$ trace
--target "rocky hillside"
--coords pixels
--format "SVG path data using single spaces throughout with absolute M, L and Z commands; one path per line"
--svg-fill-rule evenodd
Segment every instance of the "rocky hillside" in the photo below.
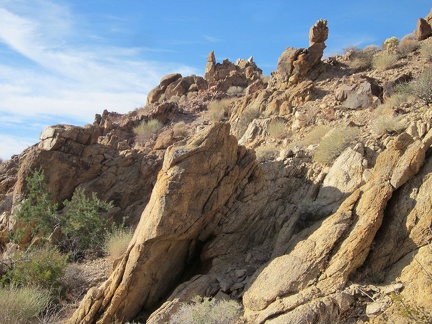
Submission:
M 43 130 L 39 143 L 0 165 L 0 246 L 4 254 L 12 247 L 8 234 L 18 227 L 12 214 L 27 193 L 26 178 L 32 169 L 43 168 L 53 200 L 61 205 L 79 187 L 115 204 L 107 218 L 119 222 L 125 215 L 136 230 L 126 253 L 118 260 L 108 279 L 99 286 L 90 289 L 68 323 L 109 323 L 136 319 L 150 323 L 168 323 L 181 305 L 197 295 L 241 301 L 245 322 L 252 323 L 408 322 L 432 319 L 432 109 L 432 12 L 424 19 L 420 19 L 414 36 L 399 40 L 390 37 L 381 48 L 349 49 L 345 54 L 323 59 L 325 43 L 330 34 L 325 20 L 318 21 L 310 30 L 308 49 L 287 48 L 279 58 L 277 68 L 270 77 L 263 76 L 253 59 L 217 62 L 214 52 L 208 55 L 204 76 L 167 75 L 150 94 L 145 107 L 124 115 L 105 111 L 86 127 L 56 125 Z

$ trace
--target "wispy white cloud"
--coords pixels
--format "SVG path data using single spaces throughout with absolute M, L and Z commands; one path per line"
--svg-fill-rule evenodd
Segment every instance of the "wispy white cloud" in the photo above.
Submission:
M 5 158 L 9 151 L 19 152 L 13 142 L 28 145 L 29 139 L 25 133 L 11 136 L 4 134 L 7 125 L 24 116 L 26 122 L 31 121 L 26 117 L 33 116 L 33 122 L 37 121 L 38 116 L 52 117 L 57 115 L 56 120 L 73 119 L 83 124 L 92 122 L 95 113 L 99 113 L 104 109 L 125 112 L 144 105 L 146 100 L 146 94 L 157 85 L 163 76 L 174 71 L 185 75 L 198 73 L 194 68 L 173 63 L 150 61 L 143 59 L 143 52 L 163 52 L 165 49 L 145 47 L 131 48 L 117 47 L 95 39 L 99 31 L 88 33 L 80 28 L 80 17 L 76 17 L 69 7 L 49 0 L 33 0 L 31 7 L 27 1 L 19 0 L 3 0 L 0 5 L 0 113 L 11 113 L 8 120 L 0 119 L 0 157 Z M 6 64 L 2 57 L 10 59 Z M 12 60 L 16 56 L 20 63 Z M 34 142 L 39 139 L 32 137 Z
M 18 136 L 13 136 L 2 134 L 0 134 L 0 143 L 1 141 L 0 150 L 0 158 L 5 160 L 10 158 L 11 156 L 20 152 L 36 143 L 33 138 Z
M 222 41 L 222 40 L 216 37 L 208 35 L 204 35 L 202 36 L 205 41 L 213 43 L 217 43 Z

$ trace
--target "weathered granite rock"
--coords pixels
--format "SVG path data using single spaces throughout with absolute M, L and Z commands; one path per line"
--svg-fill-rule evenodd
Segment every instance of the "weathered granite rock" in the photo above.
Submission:
M 422 149 L 407 135 L 401 134 L 388 150 L 383 152 L 377 160 L 370 179 L 367 183 L 346 198 L 335 214 L 330 216 L 317 226 L 307 229 L 298 237 L 294 236 L 295 241 L 289 244 L 293 248 L 290 252 L 274 259 L 260 270 L 252 277 L 243 297 L 243 301 L 249 321 L 261 323 L 270 318 L 276 323 L 288 320 L 292 316 L 305 318 L 316 315 L 317 311 L 310 312 L 319 300 L 340 290 L 345 286 L 350 275 L 363 264 L 371 249 L 371 245 L 382 222 L 385 208 L 393 193 L 394 189 L 389 182 L 398 167 L 398 162 L 408 152 L 418 152 Z M 410 173 L 408 178 L 412 177 L 417 171 L 408 164 L 404 163 L 404 172 Z M 331 316 L 328 306 L 325 310 L 329 320 L 335 320 Z
M 422 18 L 419 18 L 417 24 L 415 32 L 415 35 L 416 39 L 420 41 L 429 38 L 432 34 L 432 28 L 429 22 Z
M 335 96 L 336 100 L 340 101 L 343 107 L 347 109 L 356 109 L 376 106 L 381 103 L 382 93 L 383 92 L 382 88 L 378 85 L 377 81 L 371 78 L 367 78 L 365 79 L 362 78 L 358 79 L 353 79 L 342 85 L 335 91 Z
M 189 256 L 194 253 L 194 241 L 201 235 L 202 229 L 211 223 L 215 214 L 223 207 L 253 170 L 254 158 L 245 150 L 238 146 L 236 138 L 229 134 L 229 126 L 225 124 L 218 124 L 190 141 L 186 146 L 170 147 L 166 153 L 163 166 L 149 202 L 144 212 L 127 252 L 110 277 L 101 287 L 92 289 L 83 300 L 69 323 L 110 323 L 115 319 L 130 320 L 142 307 L 150 308 L 171 289 L 172 284 L 179 278 L 186 266 Z
M 216 59 L 213 50 L 208 56 L 204 78 L 208 83 L 209 87 L 214 87 L 218 90 L 225 92 L 231 87 L 233 86 L 245 88 L 259 79 L 262 74 L 262 70 L 258 68 L 253 59 L 246 60 L 238 59 L 236 64 L 233 63 L 226 59 L 221 63 L 216 63 Z
M 305 79 L 309 72 L 319 64 L 323 55 L 325 47 L 325 41 L 328 37 L 328 29 L 326 20 L 318 20 L 315 25 L 310 28 L 309 39 L 310 46 L 306 49 L 298 49 L 289 47 L 283 52 L 278 61 L 277 71 L 272 74 L 274 80 L 270 84 L 279 88 L 288 87 L 289 85 L 296 84 Z

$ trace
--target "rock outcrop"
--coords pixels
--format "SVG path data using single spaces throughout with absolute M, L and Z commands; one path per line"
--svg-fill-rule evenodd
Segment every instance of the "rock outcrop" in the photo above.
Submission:
M 231 87 L 238 87 L 245 88 L 259 79 L 262 74 L 262 70 L 257 67 L 251 56 L 248 60 L 238 59 L 235 64 L 226 59 L 221 63 L 216 62 L 214 51 L 209 53 L 205 70 L 204 78 L 208 83 L 210 87 L 215 87 L 217 90 L 225 92 Z
M 414 32 L 416 39 L 420 41 L 429 38 L 432 34 L 432 8 L 430 12 L 423 20 L 423 18 L 419 18 L 417 22 L 416 30 Z
M 229 132 L 229 126 L 225 124 L 217 124 L 208 131 L 183 146 L 172 146 L 166 153 L 163 166 L 149 202 L 144 212 L 127 252 L 105 284 L 98 288 L 91 289 L 69 323 L 111 323 L 115 319 L 129 320 L 143 308 L 147 309 L 153 307 L 171 288 L 180 277 L 196 254 L 198 241 L 204 242 L 217 232 L 218 223 L 225 221 L 220 218 L 220 212 L 229 201 L 235 198 L 239 191 L 246 183 L 256 164 L 252 154 L 237 145 L 237 140 Z
M 193 76 L 182 77 L 182 74 L 177 73 L 165 76 L 157 87 L 150 91 L 147 97 L 147 105 L 158 103 L 163 103 L 161 102 L 172 100 L 173 97 L 177 97 L 179 98 L 190 93 L 195 93 L 201 91 L 206 90 L 208 86 L 207 83 L 203 77 L 192 75 Z
M 432 307 L 430 288 L 432 266 L 432 109 L 414 97 L 402 102 L 390 100 L 396 85 L 416 79 L 429 61 L 418 52 L 405 54 L 397 66 L 388 71 L 349 69 L 342 55 L 321 61 L 328 34 L 327 22 L 321 19 L 310 29 L 308 49 L 288 48 L 279 59 L 278 68 L 267 82 L 252 59 L 217 62 L 213 51 L 208 56 L 204 78 L 174 74 L 165 76 L 149 96 L 148 106 L 125 115 L 107 112 L 97 115 L 93 124 L 82 127 L 56 125 L 43 130 L 40 143 L 0 165 L 0 247 L 5 255 L 14 250 L 7 237 L 11 228 L 8 215 L 26 194 L 26 177 L 31 169 L 42 167 L 55 203 L 70 198 L 75 187 L 98 193 L 99 198 L 114 202 L 113 219 L 129 215 L 136 230 L 127 250 L 104 283 L 90 289 L 68 323 L 109 323 L 136 320 L 152 324 L 169 322 L 180 307 L 198 295 L 223 300 L 233 299 L 241 302 L 246 323 L 289 323 L 404 322 L 400 304 L 427 313 Z M 136 127 L 151 120 L 158 120 L 161 126 L 143 143 L 138 143 L 134 134 Z M 352 126 L 359 130 L 349 143 L 337 131 Z M 399 127 L 376 134 L 373 129 L 384 124 L 396 120 Z M 319 151 L 333 155 L 326 163 L 318 163 L 315 154 Z M 208 113 L 213 103 L 224 115 Z M 429 24 L 432 18 L 429 14 L 424 20 Z
M 314 69 L 321 61 L 325 47 L 325 41 L 327 40 L 329 31 L 326 20 L 318 20 L 315 25 L 311 27 L 309 35 L 309 46 L 307 49 L 303 48 L 299 49 L 289 47 L 282 54 L 278 61 L 277 71 L 272 74 L 274 79 L 273 84 L 279 84 L 279 87 L 284 86 L 286 87 L 304 80 L 313 68 Z

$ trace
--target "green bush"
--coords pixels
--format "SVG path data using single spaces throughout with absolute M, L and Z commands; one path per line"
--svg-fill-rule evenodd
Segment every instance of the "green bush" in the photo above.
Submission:
M 223 300 L 217 301 L 214 299 L 205 298 L 201 299 L 198 295 L 191 304 L 183 304 L 175 315 L 171 319 L 169 323 L 172 324 L 182 324 L 186 323 L 191 324 L 230 324 L 239 323 L 241 319 L 241 306 L 237 302 L 232 300 L 228 301 Z
M 359 132 L 358 128 L 352 127 L 340 127 L 334 129 L 326 134 L 322 139 L 314 153 L 313 157 L 315 162 L 326 164 L 334 160 L 355 138 Z
M 21 324 L 35 323 L 39 322 L 37 317 L 49 306 L 50 300 L 50 296 L 48 291 L 33 287 L 24 287 L 18 288 L 16 287 L 0 288 L 0 323 L 17 324 Z
M 32 170 L 26 180 L 28 193 L 25 200 L 20 204 L 17 212 L 16 213 L 17 219 L 24 222 L 27 226 L 31 226 L 33 235 L 40 234 L 45 237 L 52 233 L 55 226 L 58 225 L 57 205 L 51 203 L 51 197 L 49 193 L 43 170 Z
M 136 135 L 135 139 L 138 144 L 143 145 L 155 134 L 163 127 L 162 123 L 155 119 L 151 120 L 147 121 L 149 122 L 143 122 L 138 126 L 133 129 L 133 131 Z
M 125 252 L 133 236 L 133 231 L 129 228 L 115 227 L 112 231 L 106 234 L 104 245 L 104 249 L 107 254 L 112 258 L 116 259 L 122 256 Z
M 44 247 L 33 249 L 23 252 L 18 252 L 13 263 L 10 265 L 10 269 L 2 276 L 1 280 L 3 284 L 22 287 L 26 286 L 39 287 L 46 289 L 55 290 L 61 288 L 61 279 L 64 273 L 67 263 L 68 255 L 62 255 L 55 247 L 47 246 Z
M 64 201 L 66 211 L 62 220 L 61 227 L 64 233 L 67 237 L 67 247 L 69 251 L 83 251 L 91 247 L 101 247 L 106 233 L 106 220 L 101 217 L 101 213 L 109 211 L 113 206 L 112 202 L 108 203 L 100 200 L 94 191 L 90 197 L 87 197 L 83 189 L 77 188 L 74 193 L 70 201 Z

